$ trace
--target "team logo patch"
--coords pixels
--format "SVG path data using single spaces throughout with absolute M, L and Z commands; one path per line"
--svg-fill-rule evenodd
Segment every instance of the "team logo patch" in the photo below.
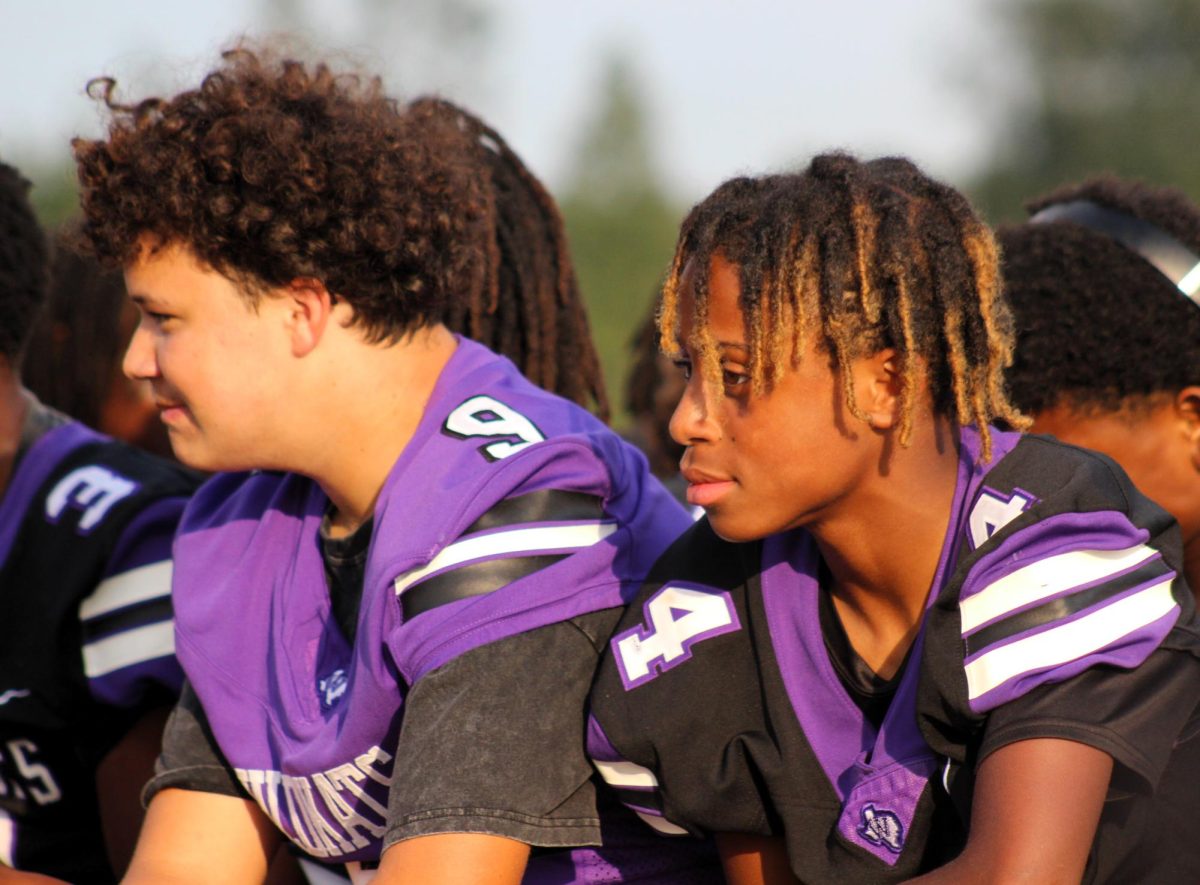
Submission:
M 863 805 L 861 812 L 862 816 L 858 832 L 865 839 L 875 845 L 882 845 L 894 853 L 901 853 L 904 841 L 904 828 L 898 816 L 889 810 L 876 808 L 872 802 Z
M 330 709 L 345 693 L 348 686 L 348 678 L 345 671 L 339 668 L 326 677 L 318 680 L 318 688 L 320 695 L 323 709 Z

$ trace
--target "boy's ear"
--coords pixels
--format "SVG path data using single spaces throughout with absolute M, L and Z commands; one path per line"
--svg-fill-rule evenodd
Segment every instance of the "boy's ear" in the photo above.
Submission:
M 308 277 L 294 279 L 284 287 L 282 293 L 287 300 L 287 316 L 293 355 L 299 357 L 305 356 L 317 346 L 330 323 L 335 300 L 320 280 Z
M 887 348 L 857 360 L 854 365 L 856 388 L 855 392 L 857 405 L 867 417 L 869 425 L 874 429 L 883 430 L 896 426 L 900 417 L 900 396 L 903 382 L 899 356 L 894 348 Z
M 1191 460 L 1194 469 L 1200 472 L 1200 386 L 1189 386 L 1180 390 L 1175 398 L 1175 408 L 1181 432 L 1186 436 L 1189 448 Z

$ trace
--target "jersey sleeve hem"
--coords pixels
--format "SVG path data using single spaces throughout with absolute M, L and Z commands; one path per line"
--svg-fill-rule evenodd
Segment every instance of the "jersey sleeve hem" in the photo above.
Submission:
M 1076 721 L 1049 719 L 1041 719 L 1013 724 L 988 732 L 980 748 L 979 757 L 980 763 L 996 750 L 1010 744 L 1025 740 L 1044 738 L 1069 740 L 1091 746 L 1104 752 L 1112 757 L 1114 761 L 1140 777 L 1152 789 L 1156 786 L 1162 773 L 1151 759 L 1117 733 L 1101 726 L 1084 724 Z
M 153 777 L 142 790 L 141 799 L 143 807 L 147 807 L 154 796 L 163 790 L 172 788 L 225 795 L 246 799 L 250 798 L 237 782 L 232 780 L 228 769 L 218 765 L 198 765 L 173 769 Z
M 599 818 L 574 818 L 550 819 L 531 816 L 511 811 L 477 808 L 452 808 L 432 810 L 409 815 L 393 824 L 384 836 L 384 848 L 405 840 L 427 835 L 461 833 L 492 835 L 512 839 L 535 847 L 558 848 L 602 845 Z

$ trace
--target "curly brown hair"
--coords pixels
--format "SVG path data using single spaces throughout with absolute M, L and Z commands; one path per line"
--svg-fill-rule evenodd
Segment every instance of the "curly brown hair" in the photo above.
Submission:
M 903 363 L 899 443 L 910 442 L 918 385 L 927 385 L 936 410 L 961 425 L 974 424 L 982 434 L 984 460 L 990 459 L 990 421 L 1023 429 L 1029 422 L 1008 400 L 1002 372 L 1012 361 L 1013 338 L 1011 316 L 1000 292 L 997 248 L 992 234 L 958 191 L 929 177 L 906 158 L 885 158 L 864 162 L 840 152 L 817 156 L 802 173 L 730 179 L 694 208 L 683 223 L 672 266 L 664 287 L 660 321 L 661 347 L 673 350 L 678 326 L 680 278 L 689 260 L 704 268 L 718 252 L 740 270 L 740 301 L 750 339 L 752 384 L 756 393 L 768 388 L 781 370 L 796 363 L 810 340 L 830 353 L 840 368 L 847 407 L 858 419 L 867 419 L 855 401 L 848 365 L 851 359 L 873 349 L 895 347 Z M 718 379 L 720 370 L 707 326 L 707 276 L 700 273 L 694 292 L 703 370 Z
M 353 306 L 355 321 L 371 341 L 395 340 L 412 330 L 439 321 L 451 302 L 477 283 L 484 270 L 475 256 L 474 229 L 481 224 L 486 206 L 459 128 L 426 104 L 399 109 L 383 92 L 379 79 L 334 71 L 326 64 L 274 58 L 270 52 L 238 48 L 222 53 L 223 63 L 197 87 L 169 99 L 149 98 L 132 105 L 117 102 L 112 78 L 91 80 L 88 93 L 105 103 L 112 117 L 105 140 L 75 139 L 73 148 L 83 192 L 83 241 L 102 262 L 125 265 L 137 257 L 141 236 L 186 244 L 200 260 L 239 283 L 253 303 L 268 289 L 302 277 L 318 278 L 333 295 Z

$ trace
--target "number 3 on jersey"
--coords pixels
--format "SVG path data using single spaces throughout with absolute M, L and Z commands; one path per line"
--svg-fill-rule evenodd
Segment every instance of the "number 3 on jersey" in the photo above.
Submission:
M 489 396 L 480 395 L 470 398 L 454 409 L 447 418 L 443 427 L 444 432 L 457 438 L 486 437 L 506 437 L 506 440 L 494 442 L 480 447 L 479 451 L 489 461 L 501 460 L 536 442 L 542 441 L 546 438 L 529 419 L 517 411 Z
M 633 689 L 691 658 L 691 647 L 702 640 L 741 629 L 732 599 L 728 593 L 708 588 L 669 584 L 653 595 L 644 605 L 646 627 L 638 626 L 615 637 L 612 646 L 626 691 Z

